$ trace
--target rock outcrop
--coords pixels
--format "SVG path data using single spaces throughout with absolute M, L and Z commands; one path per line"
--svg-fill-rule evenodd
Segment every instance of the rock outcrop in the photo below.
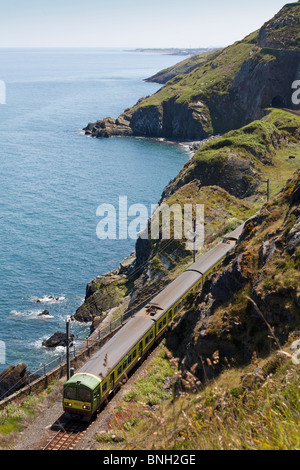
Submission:
M 31 382 L 39 377 L 32 375 L 27 369 L 27 365 L 21 363 L 16 366 L 11 366 L 7 369 L 0 373 L 0 397 L 3 397 L 11 395 L 25 386 L 28 385 L 29 377 Z
M 62 332 L 56 332 L 48 339 L 42 342 L 43 347 L 51 348 L 60 347 L 60 346 L 65 347 L 67 346 L 67 337 L 66 333 Z M 72 342 L 74 338 L 74 334 L 70 334 L 70 347 L 72 344 Z
M 96 317 L 98 326 L 105 317 L 105 313 L 111 309 L 118 306 L 126 295 L 128 295 L 128 290 L 130 287 L 131 278 L 134 278 L 136 257 L 135 253 L 132 253 L 129 257 L 125 258 L 120 264 L 120 268 L 99 276 L 88 283 L 86 287 L 86 294 L 84 303 L 80 306 L 72 317 L 73 320 L 87 323 L 92 322 Z

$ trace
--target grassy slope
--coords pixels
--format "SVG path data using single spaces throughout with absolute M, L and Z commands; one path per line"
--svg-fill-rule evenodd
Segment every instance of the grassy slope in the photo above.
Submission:
M 273 110 L 261 120 L 256 121 L 238 130 L 232 131 L 220 138 L 209 142 L 200 149 L 171 183 L 166 190 L 166 194 L 170 195 L 179 187 L 198 177 L 205 185 L 209 185 L 213 179 L 231 193 L 243 198 L 256 194 L 266 194 L 265 181 L 269 177 L 271 181 L 271 195 L 275 194 L 284 183 L 299 166 L 300 150 L 299 146 L 300 124 L 300 118 L 284 111 L 278 110 Z M 228 164 L 229 158 L 233 154 L 240 160 L 248 161 L 252 169 L 253 176 L 249 175 L 249 181 L 245 183 L 245 192 L 237 192 L 237 185 L 229 186 L 230 173 L 222 184 L 221 182 L 224 174 L 224 167 Z M 295 160 L 288 157 L 294 156 Z
M 198 388 L 197 383 L 192 376 L 187 382 L 184 390 L 180 391 L 176 386 L 174 380 L 180 381 L 180 374 L 176 370 L 176 363 L 166 355 L 167 350 L 162 350 L 161 355 L 165 370 L 173 369 L 169 374 L 169 383 L 173 384 L 160 394 L 160 400 L 156 399 L 156 406 L 152 405 L 152 396 L 147 393 L 150 385 L 146 378 L 140 381 L 141 391 L 134 387 L 127 395 L 126 401 L 122 406 L 114 410 L 114 416 L 105 432 L 95 436 L 94 449 L 105 450 L 266 450 L 295 450 L 300 448 L 300 428 L 299 421 L 300 385 L 299 366 L 294 366 L 288 356 L 273 354 L 264 359 L 253 358 L 253 362 L 249 366 L 241 368 L 228 368 L 219 376 L 213 380 L 202 390 Z M 258 367 L 262 374 L 272 370 L 272 376 L 246 390 L 242 384 L 242 377 L 254 377 L 254 372 Z M 176 395 L 176 399 L 170 399 L 169 394 Z M 285 351 L 290 354 L 288 345 Z
M 205 234 L 206 244 L 196 255 L 197 259 L 201 256 L 222 238 L 223 235 L 234 229 L 241 223 L 255 213 L 255 206 L 251 205 L 236 198 L 223 189 L 215 186 L 200 188 L 197 182 L 193 181 L 180 188 L 164 202 L 169 206 L 177 205 L 183 208 L 185 204 L 204 204 L 205 208 Z M 136 302 L 131 304 L 131 307 L 147 298 L 173 280 L 193 262 L 193 256 L 192 252 L 186 250 L 186 244 L 187 240 L 184 236 L 181 240 L 173 240 L 173 225 L 171 220 L 171 240 L 151 240 L 151 244 L 149 260 L 142 274 L 135 283 L 135 290 Z
M 190 73 L 193 69 L 197 67 L 209 59 L 212 59 L 216 53 L 216 51 L 210 51 L 198 55 L 187 58 L 175 65 L 168 68 L 164 69 L 148 79 L 146 81 L 151 81 L 159 83 L 165 83 L 170 80 L 176 76 Z

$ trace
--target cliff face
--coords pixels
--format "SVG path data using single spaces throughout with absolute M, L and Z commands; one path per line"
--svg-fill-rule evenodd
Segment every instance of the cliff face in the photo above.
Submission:
M 259 36 L 259 45 L 262 47 L 269 47 L 273 48 L 295 50 L 295 49 L 299 50 L 300 46 L 300 31 L 299 27 L 300 15 L 299 2 L 297 3 L 290 3 L 284 6 L 282 10 L 277 14 L 261 28 Z
M 264 25 L 261 29 L 229 47 L 206 55 L 191 59 L 190 69 L 187 60 L 167 72 L 167 76 L 175 75 L 155 94 L 139 101 L 136 105 L 129 109 L 116 120 L 109 118 L 88 125 L 85 129 L 87 133 L 95 137 L 107 137 L 117 135 L 128 135 L 170 138 L 176 140 L 200 140 L 212 135 L 226 132 L 232 129 L 236 129 L 262 117 L 264 108 L 272 106 L 276 107 L 295 108 L 291 100 L 292 94 L 292 83 L 299 78 L 300 48 L 299 34 L 300 26 L 300 2 L 286 5 L 275 17 Z

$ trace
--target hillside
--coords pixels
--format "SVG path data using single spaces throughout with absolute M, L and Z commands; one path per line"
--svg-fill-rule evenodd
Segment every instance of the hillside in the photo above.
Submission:
M 158 358 L 153 361 L 146 374 L 124 394 L 124 402 L 115 409 L 106 429 L 96 436 L 94 448 L 102 449 L 243 450 L 276 450 L 299 449 L 300 441 L 299 414 L 299 362 L 294 359 L 299 343 L 300 331 L 300 174 L 298 170 L 272 201 L 264 206 L 247 225 L 234 253 L 228 255 L 224 266 L 206 281 L 203 292 L 198 292 L 186 304 L 186 308 L 168 336 Z
M 252 216 L 266 199 L 267 191 L 266 179 L 270 179 L 270 197 L 274 196 L 286 181 L 299 168 L 300 154 L 299 142 L 300 118 L 282 110 L 269 110 L 264 118 L 235 131 L 230 132 L 203 145 L 186 164 L 179 174 L 169 184 L 164 190 L 159 203 L 170 206 L 177 204 L 183 209 L 184 204 L 205 204 L 205 246 L 197 255 L 197 259 L 224 235 Z M 185 248 L 186 239 L 178 240 L 149 240 L 141 237 L 137 240 L 135 253 L 121 264 L 121 268 L 96 278 L 88 284 L 85 301 L 73 317 L 79 321 L 94 321 L 97 325 L 104 319 L 111 309 L 115 309 L 114 316 L 136 308 L 144 301 L 181 273 L 192 261 L 192 253 Z
M 116 119 L 108 118 L 89 124 L 85 129 L 86 133 L 95 137 L 108 137 L 116 135 L 125 135 L 163 137 L 176 140 L 200 140 L 212 135 L 221 134 L 241 127 L 263 116 L 263 110 L 271 106 L 290 108 L 298 108 L 292 102 L 291 84 L 299 78 L 300 48 L 299 44 L 300 2 L 286 5 L 279 13 L 259 30 L 223 50 L 214 51 L 205 57 L 198 56 L 178 65 L 172 72 L 176 74 L 155 95 L 139 100 L 136 105 L 128 109 Z M 199 64 L 194 62 L 199 60 Z

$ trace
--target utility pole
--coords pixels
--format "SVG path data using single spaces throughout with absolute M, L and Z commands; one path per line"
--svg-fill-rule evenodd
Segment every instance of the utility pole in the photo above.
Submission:
M 66 350 L 67 368 L 67 380 L 71 379 L 70 378 L 70 322 L 69 318 L 66 322 Z
M 194 238 L 194 242 L 193 259 L 194 264 L 196 260 L 196 218 L 194 218 L 193 222 Z
M 267 183 L 267 202 L 269 202 L 270 198 L 270 179 L 266 179 L 268 180 L 262 182 Z

